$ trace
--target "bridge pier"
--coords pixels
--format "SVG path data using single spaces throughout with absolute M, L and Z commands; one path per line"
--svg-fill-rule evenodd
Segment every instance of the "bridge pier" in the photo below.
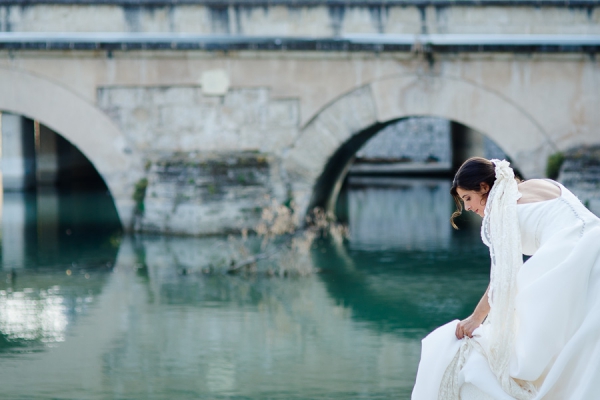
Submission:
M 8 113 L 2 113 L 1 119 L 2 139 L 2 159 L 1 164 L 3 191 L 19 191 L 31 189 L 35 186 L 36 182 L 35 144 L 34 131 L 34 125 L 33 121 L 21 116 Z
M 38 185 L 43 186 L 53 186 L 57 183 L 59 171 L 58 135 L 49 128 L 42 124 L 39 124 L 37 152 L 36 174 Z

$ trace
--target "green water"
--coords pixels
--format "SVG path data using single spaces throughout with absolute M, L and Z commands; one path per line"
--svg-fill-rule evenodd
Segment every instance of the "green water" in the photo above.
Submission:
M 327 239 L 319 240 L 311 251 L 311 260 L 321 272 L 307 277 L 281 278 L 262 275 L 237 276 L 202 273 L 201 266 L 223 248 L 224 238 L 189 238 L 137 236 L 121 237 L 114 223 L 114 210 L 108 195 L 96 193 L 70 194 L 46 193 L 24 196 L 4 196 L 2 220 L 2 275 L 0 291 L 0 398 L 32 399 L 409 399 L 419 358 L 421 339 L 428 331 L 452 319 L 467 316 L 487 286 L 488 254 L 473 228 L 455 232 L 446 228 L 451 205 L 445 181 L 394 181 L 372 186 L 357 184 L 344 191 L 339 214 L 350 224 L 350 237 L 343 242 Z

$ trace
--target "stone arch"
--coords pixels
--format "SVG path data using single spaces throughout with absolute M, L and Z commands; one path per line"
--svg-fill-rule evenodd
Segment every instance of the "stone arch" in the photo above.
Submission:
M 497 143 L 511 158 L 526 177 L 542 176 L 547 156 L 557 149 L 539 123 L 535 121 L 525 109 L 496 92 L 463 79 L 413 74 L 392 77 L 375 81 L 347 93 L 336 99 L 320 111 L 302 128 L 299 136 L 286 155 L 284 164 L 291 182 L 292 196 L 301 209 L 306 210 L 313 205 L 321 205 L 325 200 L 323 185 L 336 186 L 342 182 L 335 181 L 335 174 L 344 174 L 355 151 L 375 133 L 389 123 L 413 116 L 432 116 L 444 118 L 464 125 L 484 134 Z M 328 188 L 334 191 L 338 188 Z
M 105 182 L 112 196 L 122 224 L 127 230 L 131 225 L 135 205 L 132 198 L 135 182 L 143 176 L 143 169 L 141 158 L 128 145 L 125 137 L 107 115 L 93 105 L 64 87 L 49 80 L 26 72 L 0 67 L 0 110 L 22 115 L 39 121 L 61 135 L 75 146 L 89 159 Z

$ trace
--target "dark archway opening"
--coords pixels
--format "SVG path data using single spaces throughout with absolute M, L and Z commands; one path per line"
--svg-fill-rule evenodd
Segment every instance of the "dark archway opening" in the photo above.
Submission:
M 386 123 L 377 123 L 370 127 L 355 135 L 345 143 L 332 155 L 315 185 L 309 207 L 309 211 L 315 207 L 323 208 L 328 211 L 334 211 L 337 197 L 341 189 L 350 166 L 353 162 L 356 153 L 366 142 L 387 126 L 396 121 L 390 121 Z
M 2 262 L 3 269 L 16 270 L 24 267 L 35 268 L 52 265 L 78 266 L 91 263 L 103 267 L 114 264 L 121 227 L 113 199 L 104 181 L 87 157 L 65 138 L 42 123 L 23 116 L 3 112 L 1 116 L 2 158 L 2 202 L 1 206 Z
M 507 158 L 502 149 L 482 134 L 456 122 L 430 117 L 417 117 L 398 120 L 376 126 L 358 134 L 338 151 L 327 166 L 318 186 L 321 207 L 335 202 L 334 211 L 338 219 L 348 225 L 349 235 L 346 241 L 323 239 L 321 247 L 313 252 L 313 261 L 322 271 L 328 291 L 334 299 L 352 309 L 354 318 L 366 322 L 374 329 L 397 334 L 412 339 L 419 339 L 432 328 L 446 322 L 448 318 L 463 318 L 471 312 L 489 282 L 489 252 L 479 237 L 480 217 L 466 212 L 459 223 L 460 231 L 453 230 L 449 220 L 455 206 L 449 192 L 455 171 L 464 160 L 472 156 L 491 158 Z M 340 185 L 339 196 L 334 185 Z
M 493 141 L 483 134 L 457 122 L 435 117 L 415 116 L 378 123 L 354 135 L 335 152 L 329 160 L 314 187 L 309 209 L 319 207 L 335 212 L 338 196 L 343 186 L 347 184 L 349 176 L 379 177 L 383 176 L 392 177 L 396 176 L 409 177 L 452 177 L 461 164 L 470 157 L 477 156 L 488 158 L 505 158 L 510 161 L 510 157 Z M 513 165 L 517 174 L 522 177 L 517 168 Z
M 445 248 L 450 247 L 454 236 L 467 234 L 476 235 L 480 221 L 478 217 L 465 213 L 458 221 L 461 231 L 457 233 L 450 227 L 449 218 L 455 207 L 449 192 L 453 176 L 460 165 L 469 157 L 478 156 L 489 158 L 509 158 L 502 149 L 485 135 L 457 122 L 435 117 L 419 116 L 395 120 L 373 126 L 355 135 L 332 156 L 315 186 L 311 207 L 321 207 L 334 214 L 338 220 L 349 225 L 352 240 L 364 248 L 384 247 L 427 248 L 434 243 Z

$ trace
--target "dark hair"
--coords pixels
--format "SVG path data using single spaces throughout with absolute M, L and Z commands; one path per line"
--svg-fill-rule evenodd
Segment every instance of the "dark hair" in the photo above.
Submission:
M 452 215 L 450 219 L 452 225 L 455 229 L 459 229 L 453 220 L 462 214 L 463 206 L 457 191 L 459 187 L 465 190 L 480 192 L 482 183 L 486 183 L 491 190 L 495 181 L 495 166 L 491 161 L 481 157 L 472 157 L 465 161 L 458 170 L 454 178 L 450 192 L 454 199 L 457 209 Z M 488 195 L 485 193 L 484 198 Z

